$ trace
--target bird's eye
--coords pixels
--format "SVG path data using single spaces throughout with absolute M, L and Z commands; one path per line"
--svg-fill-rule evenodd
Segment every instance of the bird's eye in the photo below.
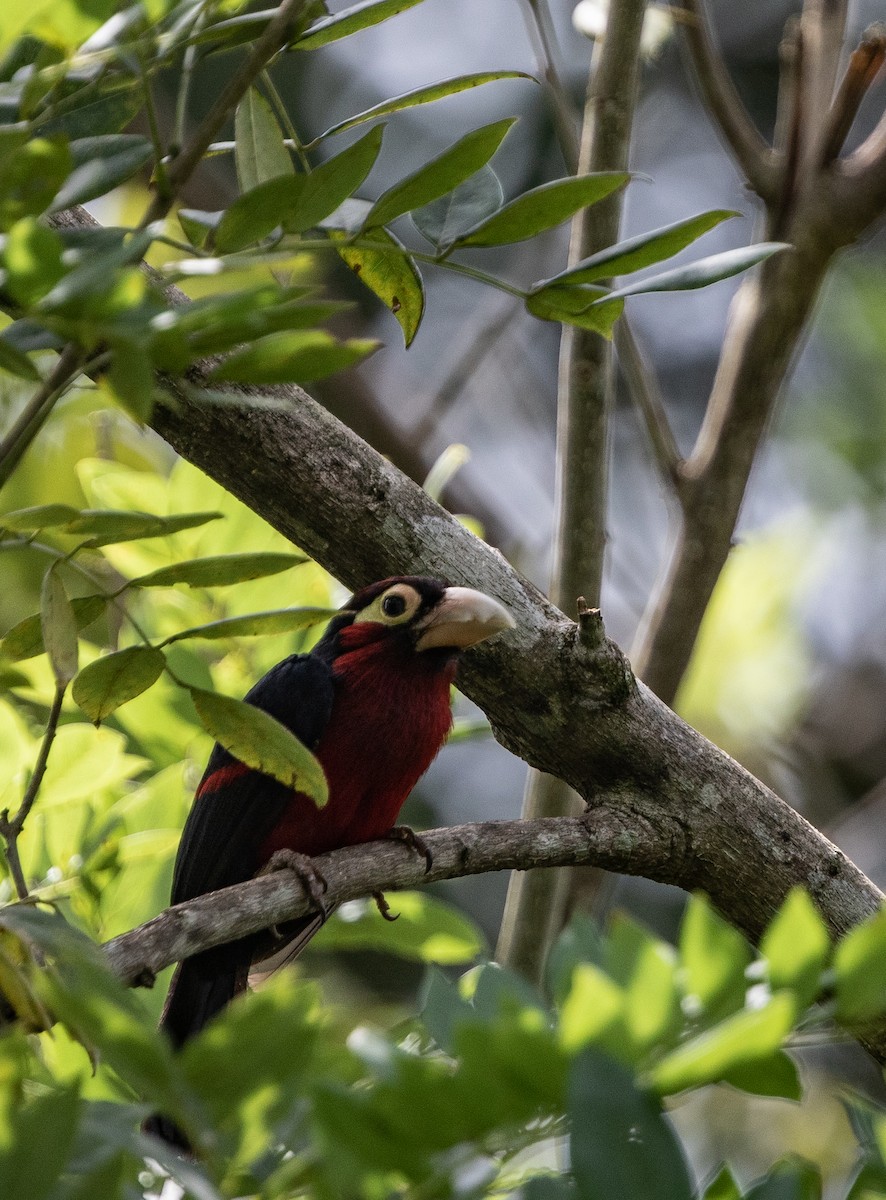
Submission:
M 399 617 L 405 612 L 406 606 L 405 598 L 401 595 L 395 593 L 384 598 L 381 605 L 383 613 L 387 616 L 393 618 Z

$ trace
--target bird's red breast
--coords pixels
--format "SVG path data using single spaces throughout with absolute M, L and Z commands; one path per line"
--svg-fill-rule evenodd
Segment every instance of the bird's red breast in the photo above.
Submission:
M 325 770 L 329 786 L 329 802 L 319 811 L 311 799 L 296 792 L 289 807 L 260 850 L 263 862 L 277 849 L 288 848 L 310 855 L 384 836 L 392 827 L 409 793 L 442 746 L 451 726 L 450 689 L 457 668 L 455 654 L 417 653 L 400 641 L 386 636 L 384 627 L 368 621 L 345 628 L 339 634 L 341 650 L 334 662 L 335 697 L 329 722 L 314 752 Z

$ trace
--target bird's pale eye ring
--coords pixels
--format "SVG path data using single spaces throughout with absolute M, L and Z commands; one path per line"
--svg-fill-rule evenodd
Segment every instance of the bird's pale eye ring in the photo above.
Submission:
M 406 609 L 406 599 L 400 594 L 394 593 L 385 596 L 382 602 L 382 610 L 385 615 L 391 618 L 402 616 Z

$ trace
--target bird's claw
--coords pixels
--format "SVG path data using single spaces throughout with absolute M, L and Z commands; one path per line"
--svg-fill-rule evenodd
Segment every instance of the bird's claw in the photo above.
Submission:
M 391 909 L 383 892 L 379 891 L 372 894 L 380 914 L 384 920 L 391 922 L 396 921 L 399 917 L 400 913 L 392 913 Z
M 388 839 L 403 842 L 418 854 L 425 858 L 425 874 L 429 873 L 433 865 L 433 854 L 425 840 L 409 826 L 401 825 L 393 827 L 385 836 Z
M 290 871 L 295 875 L 308 893 L 317 911 L 325 922 L 331 911 L 324 902 L 324 894 L 328 889 L 328 883 L 309 856 L 287 849 L 276 850 L 258 875 L 264 875 L 280 871 Z

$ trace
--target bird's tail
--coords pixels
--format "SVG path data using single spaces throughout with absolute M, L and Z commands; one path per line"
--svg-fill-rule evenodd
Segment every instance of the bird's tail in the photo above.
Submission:
M 173 976 L 160 1024 L 176 1048 L 181 1048 L 188 1039 L 194 1036 L 238 994 L 245 989 L 252 946 L 245 942 L 231 944 L 184 961 Z M 161 1138 L 177 1149 L 189 1154 L 192 1150 L 187 1136 L 171 1118 L 159 1113 L 147 1118 L 143 1127 L 145 1131 Z
M 250 956 L 248 949 L 237 954 L 238 946 L 230 945 L 223 948 L 227 953 L 223 956 L 211 951 L 184 961 L 178 968 L 173 976 L 160 1024 L 176 1048 L 180 1048 L 188 1039 L 195 1035 L 237 995 L 245 989 Z

